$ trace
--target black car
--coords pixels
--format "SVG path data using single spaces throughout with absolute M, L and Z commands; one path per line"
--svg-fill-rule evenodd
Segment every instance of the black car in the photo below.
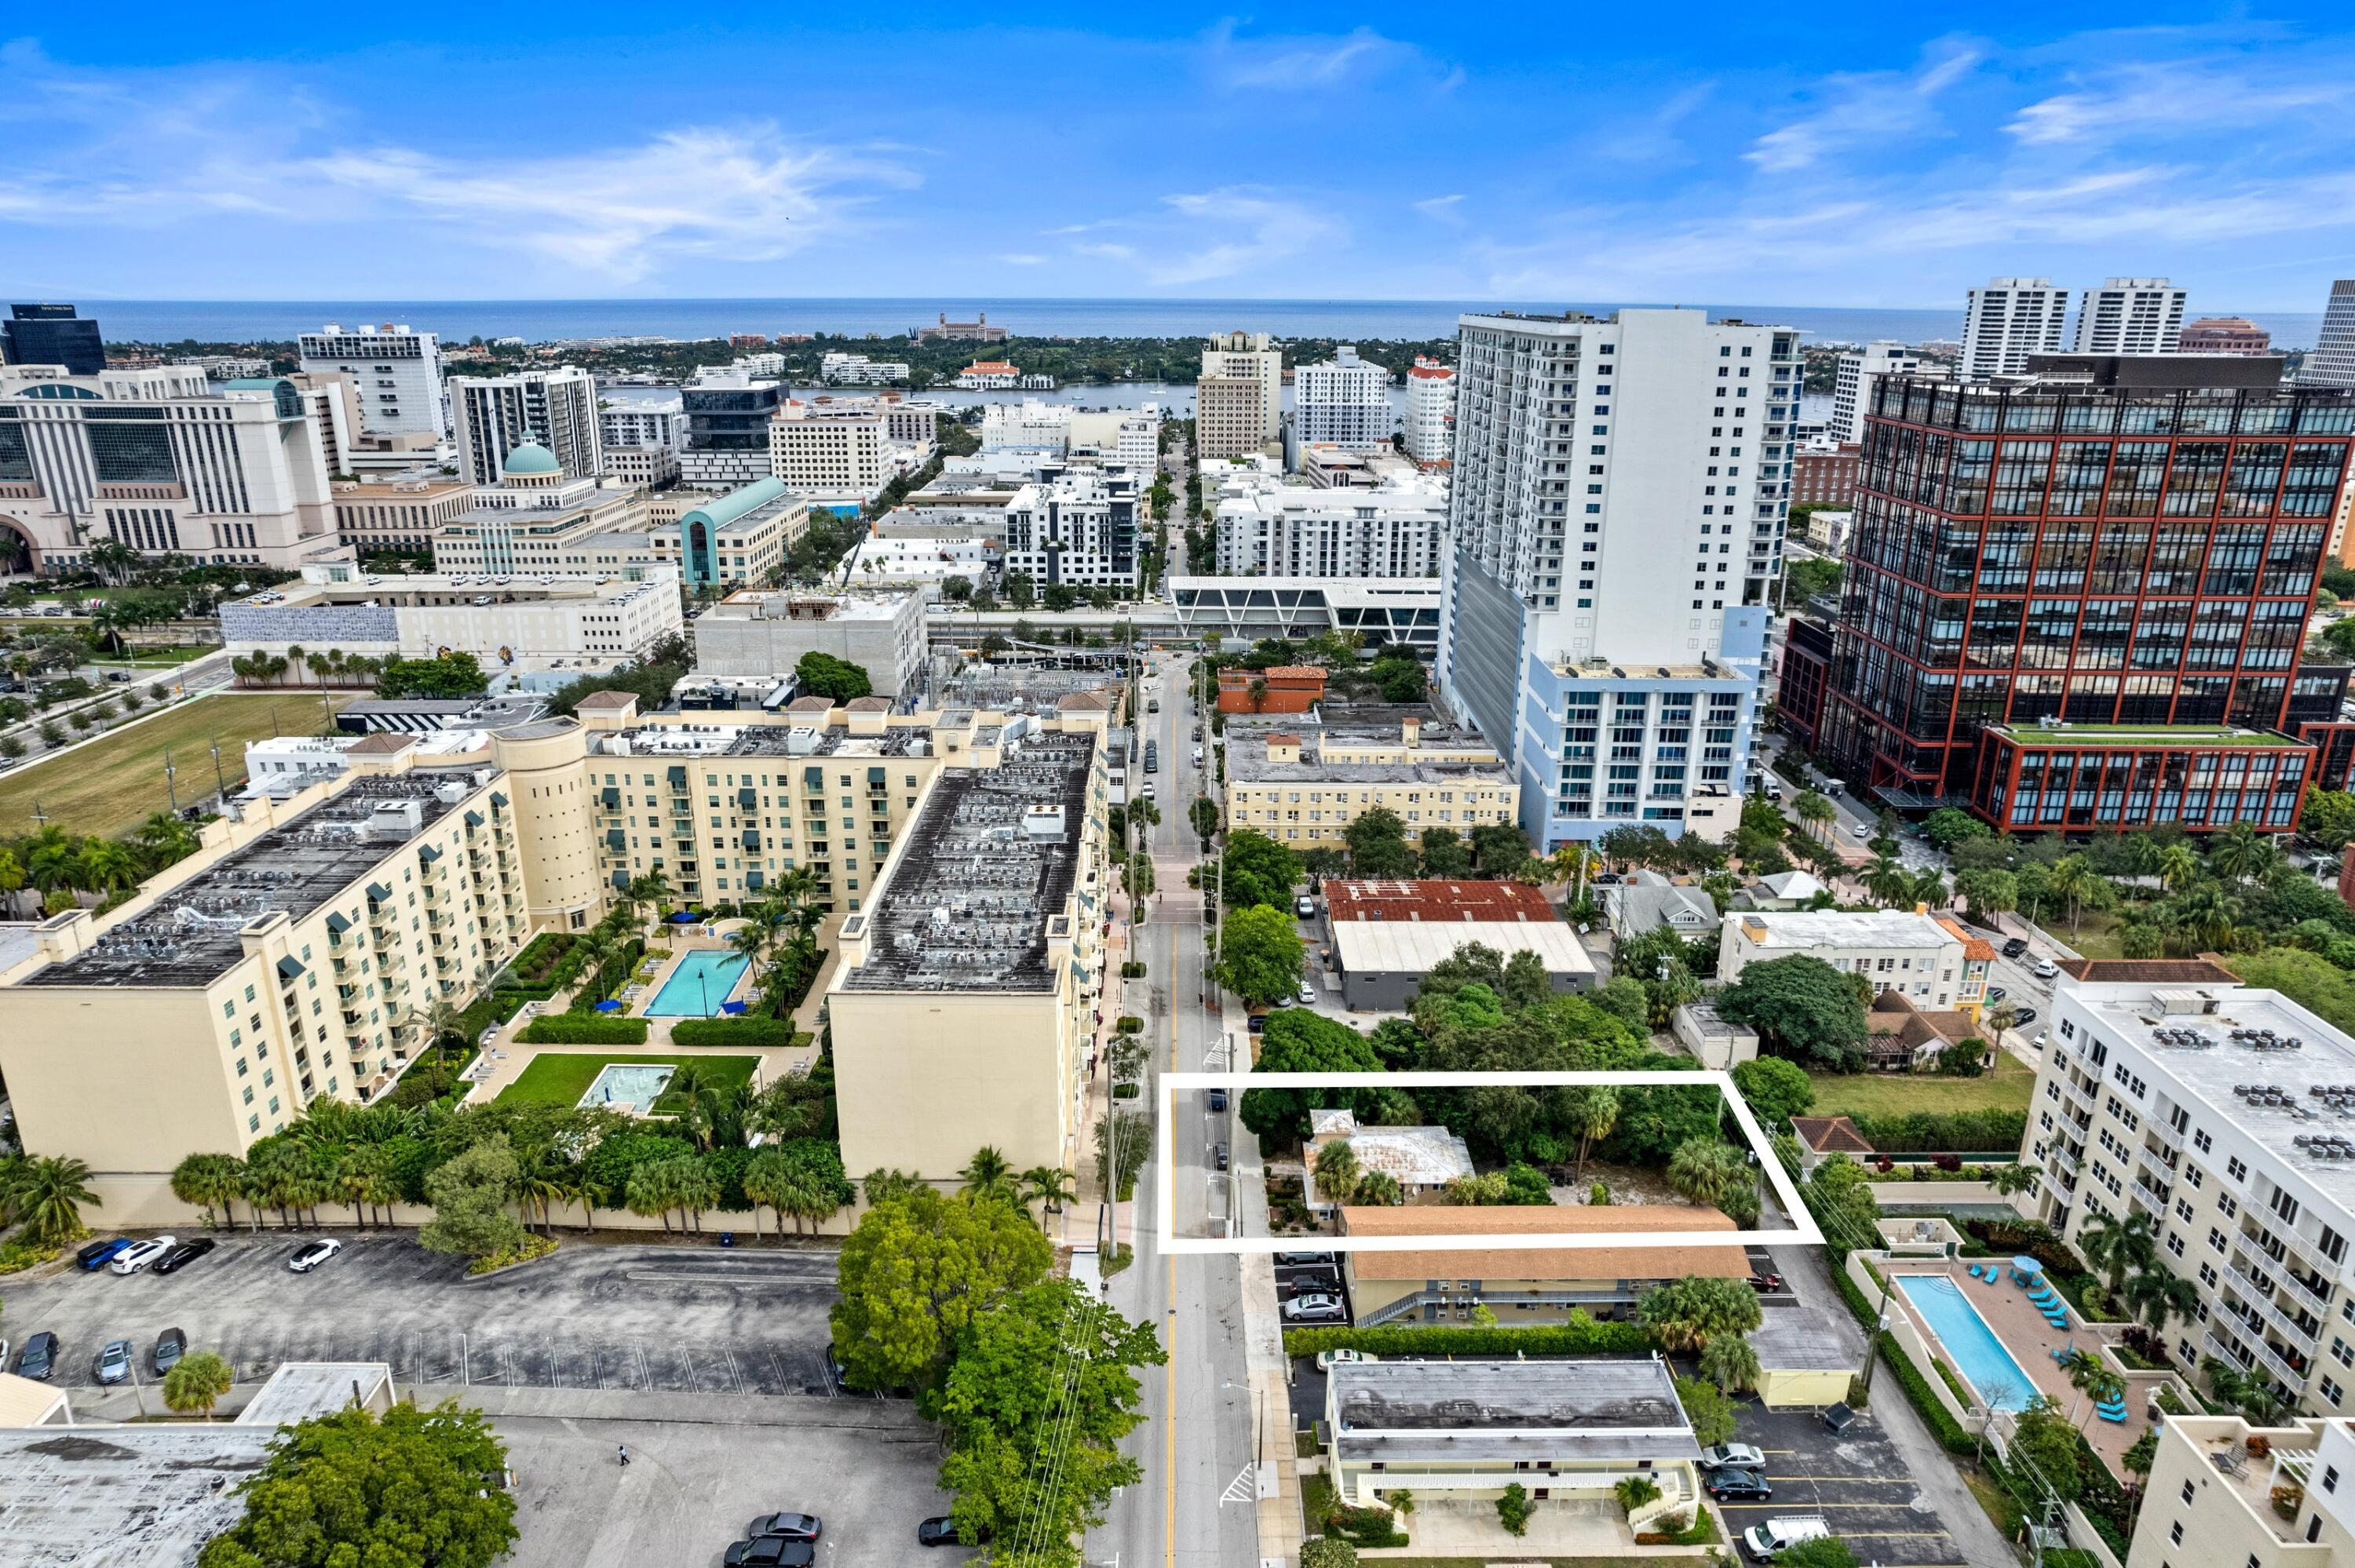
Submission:
M 1247 1032 L 1252 1034 L 1263 1034 L 1266 1028 L 1267 1013 L 1256 1013 L 1250 1015 L 1247 1023 Z
M 28 1337 L 19 1356 L 16 1371 L 17 1375 L 29 1379 L 46 1381 L 53 1375 L 59 1346 L 59 1339 L 52 1331 L 38 1331 Z
M 929 1547 L 964 1545 L 958 1535 L 955 1523 L 952 1516 L 937 1516 L 922 1520 L 917 1534 L 919 1544 Z M 987 1544 L 991 1537 L 985 1531 L 975 1544 Z
M 1745 1469 L 1727 1469 L 1711 1473 L 1706 1482 L 1707 1489 L 1713 1498 L 1721 1501 L 1763 1501 L 1772 1499 L 1772 1489 L 1760 1472 Z
M 2035 1009 L 2023 1007 L 2015 1009 L 2014 1028 L 2023 1027 L 2034 1022 L 2039 1015 Z
M 150 1272 L 155 1274 L 169 1274 L 207 1255 L 218 1245 L 213 1238 L 198 1237 L 180 1244 L 171 1249 L 152 1266 Z
M 746 1533 L 748 1539 L 773 1535 L 813 1541 L 819 1539 L 822 1532 L 822 1520 L 819 1517 L 797 1512 L 777 1512 L 758 1517 L 749 1525 Z
M 1228 1107 L 1228 1092 L 1222 1088 L 1214 1088 L 1208 1091 L 1207 1108 L 1210 1113 L 1224 1113 Z
M 723 1556 L 723 1568 L 809 1568 L 815 1562 L 815 1545 L 808 1540 L 775 1535 L 738 1542 L 728 1547 Z
M 2029 949 L 2029 942 L 2024 938 L 2013 938 L 2003 943 L 2000 949 L 2002 956 L 2008 959 L 2016 959 L 2025 954 Z
M 177 1328 L 169 1328 L 159 1333 L 151 1354 L 151 1366 L 155 1376 L 162 1377 L 186 1355 L 187 1343 L 185 1332 Z

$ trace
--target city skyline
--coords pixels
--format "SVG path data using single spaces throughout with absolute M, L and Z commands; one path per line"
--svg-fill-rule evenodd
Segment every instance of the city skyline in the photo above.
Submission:
M 2110 275 L 2170 275 L 2192 290 L 2192 309 L 2316 311 L 2318 285 L 2355 259 L 2347 109 L 2355 50 L 2318 5 L 2252 14 L 2177 4 L 2126 29 L 2082 5 L 1998 29 L 1955 5 L 1801 31 L 1732 6 L 1697 6 L 1676 29 L 1649 16 L 1600 20 L 1560 39 L 1401 10 L 1321 20 L 1176 18 L 1121 31 L 1094 16 L 1035 9 L 1026 28 L 984 27 L 918 6 L 888 29 L 817 28 L 712 9 L 693 28 L 647 34 L 642 12 L 513 13 L 342 53 L 160 15 L 133 30 L 62 16 L 0 48 L 13 92 L 3 116 L 23 155 L 0 180 L 0 246 L 15 292 L 60 298 L 438 298 L 981 292 L 1011 296 L 1727 299 L 1943 309 L 1990 275 L 2043 274 L 2080 290 Z

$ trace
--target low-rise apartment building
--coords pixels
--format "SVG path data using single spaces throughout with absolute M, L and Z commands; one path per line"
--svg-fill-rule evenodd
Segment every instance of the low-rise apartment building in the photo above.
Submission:
M 1750 964 L 1802 955 L 1817 958 L 1841 971 L 1865 977 L 1877 992 L 1895 991 L 1925 1011 L 1976 1010 L 1984 994 L 1984 967 L 1979 968 L 1977 987 L 1969 985 L 1964 937 L 1927 913 L 1739 910 L 1724 915 L 1721 928 L 1718 979 L 1731 985 Z
M 1003 513 L 1005 570 L 1028 573 L 1039 589 L 1056 584 L 1134 589 L 1137 582 L 1140 495 L 1136 474 L 1124 470 L 1078 470 L 1017 489 Z
M 472 652 L 487 672 L 578 663 L 601 669 L 640 657 L 658 642 L 685 630 L 676 581 L 666 569 L 651 568 L 643 579 L 432 574 L 369 575 L 346 564 L 306 567 L 302 579 L 220 605 L 223 642 L 231 652 L 285 654 L 292 647 L 370 656 L 432 657 L 444 650 Z
M 1627 1316 L 1645 1292 L 1667 1279 L 1689 1275 L 1746 1280 L 1753 1271 L 1742 1245 L 1545 1247 L 1511 1245 L 1509 1237 L 1588 1233 L 1734 1232 L 1734 1222 L 1714 1208 L 1672 1204 L 1492 1206 L 1427 1203 L 1399 1206 L 1348 1206 L 1341 1211 L 1342 1234 L 1364 1236 L 1497 1236 L 1496 1248 L 1353 1251 L 1343 1254 L 1358 1324 L 1408 1323 L 1470 1325 L 1476 1307 L 1486 1305 L 1502 1326 L 1563 1321 L 1573 1309 L 1604 1319 Z
M 2355 1272 L 2348 1254 L 2355 1214 L 2355 1041 L 2278 992 L 2243 986 L 2228 970 L 2205 959 L 2068 962 L 2056 990 L 2049 1048 L 2041 1065 L 2022 1155 L 2049 1172 L 2030 1209 L 2075 1245 L 2089 1223 L 2142 1212 L 2155 1224 L 2162 1264 L 2197 1287 L 2199 1308 L 2167 1329 L 2179 1366 L 2196 1366 L 2211 1356 L 2270 1381 L 2288 1409 L 2317 1415 L 2355 1412 Z
M 699 615 L 696 622 L 697 673 L 735 677 L 783 675 L 793 671 L 804 655 L 815 651 L 858 665 L 867 671 L 875 694 L 895 699 L 912 692 L 920 683 L 927 648 L 924 598 L 916 592 L 827 594 L 809 592 L 741 590 Z
M 1341 847 L 1349 822 L 1377 807 L 1396 812 L 1412 840 L 1430 827 L 1446 827 L 1466 836 L 1476 827 L 1514 821 L 1519 799 L 1509 770 L 1476 732 L 1437 722 L 1424 710 L 1329 709 L 1280 719 L 1230 720 L 1225 739 L 1231 822 L 1281 841 L 1295 851 Z

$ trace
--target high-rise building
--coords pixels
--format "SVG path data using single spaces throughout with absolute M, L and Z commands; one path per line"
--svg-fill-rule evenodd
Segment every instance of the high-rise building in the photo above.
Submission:
M 682 404 L 687 424 L 687 443 L 680 455 L 682 480 L 691 487 L 730 491 L 771 475 L 769 422 L 783 405 L 783 389 L 777 381 L 751 377 L 731 370 L 707 370 L 681 391 Z
M 1625 310 L 1609 318 L 1468 314 L 1460 321 L 1457 402 L 1438 677 L 1449 705 L 1474 721 L 1518 768 L 1522 824 L 1541 851 L 1634 821 L 1678 832 L 1716 816 L 1727 793 L 1738 796 L 1769 607 L 1781 572 L 1799 381 L 1797 333 L 1671 310 Z
M 1250 474 L 1222 482 L 1215 506 L 1217 559 L 1220 574 L 1289 577 L 1436 578 L 1448 514 L 1444 481 L 1418 474 L 1400 483 L 1324 490 L 1284 483 L 1272 476 Z
M 2099 288 L 2086 290 L 2081 307 L 2074 343 L 2075 353 L 2143 355 L 2177 352 L 2188 293 L 2164 278 L 2110 278 Z
M 1358 451 L 1390 449 L 1399 420 L 1389 397 L 1390 374 L 1386 367 L 1362 360 L 1352 344 L 1338 345 L 1334 360 L 1296 366 L 1294 383 L 1293 438 L 1295 447 L 1325 442 Z
M 497 483 L 509 451 L 525 442 L 535 442 L 554 454 L 563 473 L 572 478 L 595 478 L 603 469 L 601 421 L 592 376 L 584 369 L 569 366 L 547 370 L 528 370 L 495 377 L 452 376 L 448 387 L 461 476 L 478 486 Z
M 1893 341 L 1880 340 L 1841 355 L 1837 362 L 1833 411 L 1827 434 L 1835 445 L 1860 443 L 1862 437 L 1862 408 L 1869 402 L 1872 386 L 1882 375 L 1919 373 L 1920 360 L 1912 347 Z
M 2254 355 L 2271 353 L 2270 332 L 2243 317 L 2203 317 L 2182 327 L 2177 347 L 2182 353 Z
M 73 376 L 97 376 L 106 368 L 106 358 L 98 322 L 79 317 L 73 305 L 54 303 L 20 303 L 11 306 L 10 320 L 0 323 L 0 363 L 23 366 L 59 366 Z
M 2316 347 L 2306 355 L 2297 381 L 2303 386 L 2355 387 L 2355 278 L 2334 281 L 2328 297 Z
M 871 407 L 852 407 L 837 412 L 811 403 L 790 399 L 767 423 L 768 457 L 767 474 L 782 481 L 791 491 L 820 503 L 861 504 L 878 495 L 890 477 L 882 415 Z
M 110 538 L 145 555 L 182 555 L 207 564 L 261 564 L 287 568 L 349 555 L 337 535 L 317 401 L 285 377 L 212 383 L 198 367 L 117 368 L 90 376 L 69 376 L 55 366 L 37 365 L 0 369 L 0 544 L 15 546 L 18 569 L 63 570 L 83 566 L 89 545 Z
M 1455 369 L 1440 362 L 1418 355 L 1406 378 L 1407 405 L 1404 422 L 1407 451 L 1419 463 L 1428 466 L 1447 464 L 1452 455 L 1455 384 Z
M 2273 832 L 2293 825 L 2316 753 L 2288 737 L 2337 717 L 2345 671 L 2299 672 L 2298 653 L 2355 426 L 2355 392 L 2279 387 L 2277 358 L 2039 356 L 2028 375 L 1987 386 L 1884 379 L 1868 412 L 1858 507 L 1820 719 L 1809 720 L 1807 700 L 1784 705 L 1785 720 L 1872 806 L 1969 808 L 2002 830 L 2081 832 L 2176 821 L 2197 832 L 2243 821 Z
M 299 335 L 300 369 L 306 374 L 336 373 L 351 378 L 359 406 L 362 429 L 371 437 L 442 433 L 442 378 L 437 335 L 398 323 L 346 330 L 337 323 L 327 323 L 320 331 Z
M 1231 332 L 1206 342 L 1196 399 L 1198 461 L 1255 454 L 1268 448 L 1280 435 L 1282 381 L 1282 350 L 1272 345 L 1269 334 Z
M 1984 288 L 1969 290 L 1962 350 L 1957 361 L 1957 377 L 1969 381 L 1984 381 L 1995 376 L 2024 372 L 2030 355 L 2061 350 L 2070 292 L 2045 278 L 1998 277 Z

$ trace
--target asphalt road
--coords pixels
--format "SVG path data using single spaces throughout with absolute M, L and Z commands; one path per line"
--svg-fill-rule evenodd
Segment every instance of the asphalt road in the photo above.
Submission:
M 1870 1414 L 1837 1437 L 1809 1411 L 1769 1411 L 1752 1403 L 1738 1406 L 1736 1440 L 1752 1444 L 1766 1457 L 1765 1476 L 1774 1494 L 1770 1501 L 1717 1504 L 1732 1531 L 1739 1532 L 1773 1517 L 1820 1514 L 1859 1560 L 1906 1568 L 1974 1563 L 1944 1521 L 1938 1502 L 1926 1492 L 1889 1436 Z M 1902 1402 L 1902 1395 L 1890 1388 L 1889 1398 Z M 1976 1505 L 1965 1502 L 1984 1523 Z
M 283 1262 L 301 1238 L 270 1231 L 227 1239 L 214 1254 L 168 1277 L 66 1271 L 9 1282 L 5 1331 L 17 1346 L 34 1330 L 54 1330 L 62 1340 L 57 1382 L 73 1387 L 92 1386 L 91 1358 L 108 1338 L 131 1338 L 144 1359 L 162 1329 L 182 1328 L 193 1350 L 211 1350 L 229 1359 L 239 1383 L 265 1380 L 282 1362 L 334 1360 L 387 1361 L 401 1383 L 645 1390 L 709 1393 L 833 1394 L 826 1314 L 835 1301 L 833 1252 L 599 1244 L 576 1238 L 548 1260 L 509 1274 L 469 1282 L 459 1260 L 424 1251 L 408 1237 L 347 1237 L 345 1251 L 307 1276 L 291 1274 Z

